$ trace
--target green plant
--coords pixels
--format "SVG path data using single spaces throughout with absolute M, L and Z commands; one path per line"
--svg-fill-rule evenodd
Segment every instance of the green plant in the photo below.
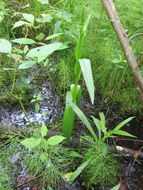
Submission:
M 68 149 L 63 147 L 60 145 L 65 139 L 65 137 L 61 136 L 54 136 L 47 138 L 49 139 L 43 138 L 47 135 L 48 129 L 43 123 L 42 126 L 40 130 L 40 133 L 36 130 L 32 137 L 22 140 L 21 143 L 23 146 L 31 150 L 28 155 L 24 156 L 24 162 L 27 168 L 27 170 L 31 176 L 35 177 L 40 175 L 41 177 L 41 186 L 44 186 L 44 183 L 48 182 L 48 185 L 53 187 L 55 185 L 61 180 L 64 174 L 64 172 L 67 172 L 72 160 L 66 153 Z
M 69 101 L 74 103 L 78 105 L 79 106 L 81 101 L 82 95 L 82 90 L 80 85 L 78 85 L 79 79 L 80 81 L 81 71 L 83 74 L 83 76 L 85 80 L 86 84 L 91 100 L 92 103 L 94 103 L 94 87 L 92 74 L 90 60 L 86 59 L 80 59 L 82 55 L 82 50 L 84 39 L 86 35 L 86 34 L 90 19 L 90 15 L 84 23 L 83 19 L 84 21 L 84 11 L 83 9 L 81 16 L 81 26 L 78 39 L 77 40 L 76 48 L 75 53 L 76 62 L 74 70 L 75 76 L 75 84 L 72 84 L 70 88 L 70 91 L 67 92 L 66 97 L 66 107 L 64 112 L 64 116 L 62 126 L 62 132 L 65 137 L 69 140 L 72 134 L 74 123 L 74 113 L 73 111 L 68 104 L 69 104 Z
M 92 126 L 85 115 L 84 114 L 75 104 L 71 103 L 69 103 L 71 107 L 89 131 L 91 136 L 92 137 L 82 137 L 86 142 L 87 140 L 88 148 L 85 149 L 83 161 L 84 161 L 82 165 L 78 167 L 76 171 L 72 174 L 70 180 L 73 181 L 83 170 L 83 175 L 86 179 L 86 184 L 88 188 L 95 184 L 101 183 L 102 184 L 109 183 L 114 184 L 116 180 L 117 166 L 117 162 L 114 157 L 108 150 L 107 143 L 106 145 L 106 140 L 109 138 L 114 138 L 116 134 L 117 135 L 121 135 L 125 136 L 136 137 L 121 129 L 123 126 L 133 119 L 133 117 L 131 117 L 123 121 L 119 124 L 113 129 L 111 130 L 107 130 L 105 117 L 103 113 L 100 113 L 100 120 L 92 116 L 93 121 L 97 129 L 98 133 L 98 136 L 96 133 L 92 127 Z
M 40 109 L 40 106 L 38 102 L 44 99 L 42 97 L 40 92 L 37 96 L 36 94 L 34 95 L 33 96 L 33 100 L 32 98 L 31 103 L 35 103 L 35 109 L 36 113 L 38 113 Z
M 81 99 L 82 97 L 82 93 L 80 85 L 74 84 L 72 84 L 69 91 L 66 94 L 66 108 L 65 108 L 63 121 L 62 128 L 62 132 L 65 137 L 69 140 L 72 134 L 74 124 L 74 120 L 75 116 L 74 112 L 71 108 L 70 103 L 74 103 L 79 106 L 80 106 Z M 94 91 L 95 87 L 94 86 L 92 74 L 90 60 L 86 59 L 80 59 L 79 61 L 80 65 L 83 75 L 85 81 L 90 97 L 92 103 L 94 103 Z
M 119 190 L 120 186 L 120 184 L 117 185 L 110 190 Z
M 3 190 L 8 190 L 6 189 L 12 190 L 12 177 L 11 173 L 12 167 L 11 167 L 9 162 L 6 158 L 6 154 L 5 156 L 3 152 L 2 151 L 2 150 L 0 150 L 0 189 Z

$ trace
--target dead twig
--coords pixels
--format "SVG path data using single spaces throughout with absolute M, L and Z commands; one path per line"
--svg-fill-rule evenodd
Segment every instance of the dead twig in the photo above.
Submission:
M 117 152 L 119 154 L 126 156 L 131 156 L 136 157 L 143 158 L 143 152 L 139 150 L 139 151 L 124 147 L 120 146 L 111 146 L 109 147 L 109 151 L 112 151 L 110 152 L 116 153 Z
M 134 35 L 129 38 L 129 42 L 136 37 L 141 36 L 143 36 L 143 33 L 138 33 Z
M 22 184 L 15 186 L 14 189 L 16 189 L 16 190 L 23 187 L 32 182 L 38 180 L 42 177 L 43 177 L 43 174 L 41 174 L 36 177 L 32 179 L 27 180 L 27 181 Z

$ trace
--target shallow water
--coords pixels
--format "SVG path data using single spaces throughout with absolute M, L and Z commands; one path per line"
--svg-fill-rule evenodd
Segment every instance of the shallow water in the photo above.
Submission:
M 38 102 L 40 106 L 40 110 L 37 114 L 34 109 L 34 105 L 33 107 L 32 104 L 28 107 L 25 107 L 27 114 L 31 123 L 35 123 L 40 124 L 44 122 L 46 124 L 53 124 L 56 120 L 58 118 L 62 115 L 63 111 L 63 105 L 60 101 L 60 99 L 57 94 L 52 92 L 52 88 L 50 82 L 45 83 L 41 85 L 43 86 L 33 89 L 33 94 L 34 94 L 38 95 L 40 92 L 43 99 L 39 102 Z M 26 118 L 24 113 L 20 107 L 21 106 L 16 105 L 9 108 L 5 106 L 1 105 L 0 106 L 0 111 L 1 109 L 0 116 L 0 123 L 7 126 L 13 126 L 11 125 L 20 126 L 25 126 L 29 125 L 29 123 Z

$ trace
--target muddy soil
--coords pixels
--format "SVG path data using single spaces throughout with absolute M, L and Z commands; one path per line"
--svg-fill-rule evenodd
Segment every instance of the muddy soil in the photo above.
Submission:
M 43 84 L 39 87 L 33 90 L 33 94 L 36 93 L 36 94 L 41 93 L 43 100 L 39 102 L 40 106 L 40 110 L 37 114 L 34 110 L 34 107 L 30 105 L 30 106 L 26 107 L 26 110 L 31 123 L 35 123 L 40 124 L 44 122 L 45 124 L 49 125 L 57 123 L 62 116 L 64 107 L 64 103 L 60 99 L 56 93 L 53 93 L 51 83 L 47 82 Z M 121 166 L 118 175 L 118 179 L 117 184 L 121 183 L 120 190 L 143 190 L 143 159 L 138 159 L 138 157 L 118 156 L 117 158 L 119 161 Z M 138 119 L 137 116 L 133 121 L 124 128 L 125 130 L 138 137 L 138 139 L 128 139 L 123 137 L 119 137 L 113 142 L 117 145 L 120 145 L 126 147 L 136 150 L 141 150 L 143 145 L 143 121 Z M 12 126 L 14 125 L 18 127 L 27 127 L 29 124 L 24 114 L 24 113 L 18 105 L 13 106 L 8 108 L 0 104 L 0 123 L 6 126 Z M 83 102 L 82 103 L 82 107 L 87 116 L 91 115 L 98 116 L 98 112 L 100 111 L 100 103 L 99 98 L 96 98 L 94 106 L 92 106 L 88 100 L 88 98 L 85 94 Z M 111 110 L 105 108 L 102 110 L 106 113 L 107 117 L 107 126 L 113 127 L 120 122 L 123 118 Z M 56 187 L 56 190 L 83 190 L 85 189 L 82 185 L 81 179 L 71 183 L 63 183 Z M 30 184 L 26 187 L 17 188 L 17 190 L 41 190 L 36 183 L 34 185 Z M 17 177 L 17 178 L 27 180 L 27 174 L 25 168 L 21 164 L 21 171 Z M 86 131 L 78 126 L 74 132 L 74 136 L 83 135 Z M 110 190 L 111 188 L 108 184 L 104 188 L 100 186 L 93 187 L 93 189 L 98 190 Z M 23 181 L 17 181 L 17 185 L 23 184 Z M 15 154 L 15 158 L 12 159 L 18 159 Z

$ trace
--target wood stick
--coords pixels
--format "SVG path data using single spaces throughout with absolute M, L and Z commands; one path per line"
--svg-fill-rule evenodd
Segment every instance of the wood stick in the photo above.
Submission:
M 134 54 L 130 46 L 129 41 L 129 40 L 124 29 L 122 25 L 119 17 L 116 10 L 113 0 L 101 0 L 102 3 L 110 20 L 114 30 L 119 40 L 121 47 L 128 62 L 130 68 L 132 72 L 133 77 L 136 82 L 137 86 L 140 90 L 139 90 L 142 101 L 143 99 L 143 78 L 141 74 L 140 67 L 139 69 L 138 63 Z

